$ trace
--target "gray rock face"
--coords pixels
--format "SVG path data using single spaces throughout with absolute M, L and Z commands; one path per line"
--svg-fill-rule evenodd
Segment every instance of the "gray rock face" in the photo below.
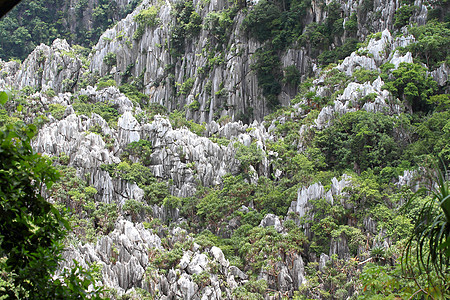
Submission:
M 259 226 L 262 227 L 266 227 L 273 226 L 277 232 L 282 232 L 284 228 L 283 227 L 278 216 L 277 216 L 273 214 L 267 214 L 261 221 Z
M 223 51 L 223 63 L 210 65 L 208 61 L 208 47 L 216 38 L 209 33 L 211 24 L 206 21 L 210 13 L 216 13 L 228 8 L 230 4 L 224 0 L 212 1 L 207 4 L 195 0 L 192 5 L 203 20 L 203 27 L 197 37 L 187 39 L 182 60 L 172 57 L 166 44 L 171 42 L 170 27 L 176 23 L 172 15 L 175 10 L 170 2 L 159 3 L 155 0 L 145 0 L 136 10 L 104 33 L 95 47 L 90 68 L 91 72 L 98 71 L 100 75 L 112 74 L 117 82 L 121 81 L 122 74 L 128 69 L 135 78 L 142 74 L 144 79 L 145 92 L 150 95 L 150 101 L 164 105 L 171 110 L 191 104 L 196 99 L 199 103 L 199 110 L 189 110 L 185 116 L 200 122 L 212 122 L 215 113 L 218 117 L 228 115 L 235 121 L 241 113 L 248 113 L 251 106 L 253 119 L 260 120 L 268 113 L 268 108 L 257 83 L 256 73 L 251 72 L 252 56 L 261 45 L 243 34 L 241 25 L 245 15 L 239 10 L 225 46 L 229 50 Z M 371 27 L 371 31 L 381 31 L 392 28 L 395 10 L 399 7 L 397 2 L 381 0 L 374 4 L 374 10 L 363 16 L 362 24 L 367 24 L 367 28 Z M 308 57 L 306 50 L 293 47 L 281 54 L 281 67 L 295 66 L 302 74 L 306 74 L 310 66 L 314 66 L 313 60 Z M 139 12 L 153 6 L 158 6 L 159 24 L 152 28 L 146 28 L 141 38 L 132 39 L 138 27 L 134 19 Z M 381 59 L 385 40 L 384 36 L 376 45 L 370 45 L 375 59 L 358 56 L 353 57 L 345 72 L 349 73 L 357 66 L 376 68 L 375 63 Z M 305 19 L 305 23 L 324 21 L 327 15 L 321 3 L 313 1 Z M 287 105 L 296 92 L 296 88 L 283 84 L 279 97 L 280 104 Z M 358 2 L 339 1 L 344 11 L 345 21 L 352 13 L 357 11 Z M 116 53 L 117 65 L 113 67 L 106 65 L 102 59 L 109 53 Z M 181 94 L 175 90 L 189 78 L 192 82 L 192 87 Z M 368 30 L 362 27 L 357 29 L 359 36 L 367 36 Z
M 350 252 L 348 246 L 347 237 L 344 235 L 339 236 L 341 237 L 333 238 L 331 240 L 329 256 L 337 255 L 340 259 L 348 259 L 350 256 Z
M 309 201 L 324 198 L 333 205 L 334 199 L 336 196 L 340 196 L 341 204 L 344 204 L 345 198 L 343 192 L 344 188 L 351 185 L 351 177 L 345 174 L 343 174 L 341 181 L 333 177 L 331 184 L 331 188 L 326 193 L 322 183 L 315 183 L 308 187 L 304 187 L 298 190 L 297 201 L 292 201 L 290 209 L 289 207 L 289 212 L 296 212 L 300 218 L 305 216 L 309 208 Z
M 142 224 L 134 224 L 120 217 L 117 222 L 114 231 L 102 238 L 95 244 L 90 244 L 71 246 L 63 253 L 64 261 L 60 268 L 72 267 L 74 259 L 87 268 L 89 264 L 96 263 L 101 265 L 103 278 L 101 283 L 107 287 L 115 289 L 118 295 L 126 294 L 133 296 L 136 288 L 143 288 L 159 299 L 169 299 L 175 297 L 181 299 L 222 299 L 222 289 L 226 286 L 224 293 L 231 296 L 233 289 L 241 286 L 249 277 L 236 267 L 230 265 L 219 248 L 213 247 L 209 251 L 201 252 L 199 248 L 185 251 L 176 269 L 171 269 L 167 275 L 160 274 L 158 270 L 150 266 L 153 252 L 157 249 L 161 251 L 169 251 L 162 247 L 160 238 L 149 230 L 146 230 Z M 175 228 L 172 233 L 171 243 L 175 243 L 185 232 L 179 228 Z M 195 276 L 206 272 L 208 281 L 203 282 L 196 281 Z M 220 263 L 219 273 L 212 273 L 209 266 Z M 208 257 L 208 252 L 212 254 L 212 258 Z
M 215 246 L 213 246 L 210 250 L 210 252 L 216 261 L 219 262 L 220 265 L 226 268 L 229 267 L 229 262 L 226 260 L 224 255 L 221 249 Z M 240 277 L 246 277 L 244 276 L 246 275 L 242 276 L 242 274 L 238 273 L 236 274 Z M 232 269 L 234 270 L 238 270 L 240 269 L 234 268 Z M 247 278 L 243 278 L 241 279 L 245 279 Z M 234 273 L 233 275 L 235 275 Z
M 143 282 L 145 270 L 148 264 L 148 255 L 147 250 L 150 248 L 161 248 L 161 242 L 160 238 L 144 228 L 142 224 L 134 224 L 123 219 L 119 219 L 116 224 L 115 229 L 111 234 L 100 239 L 95 245 L 89 244 L 74 246 L 70 246 L 63 254 L 64 261 L 61 266 L 62 268 L 72 266 L 74 260 L 80 263 L 83 267 L 87 268 L 88 264 L 97 263 L 102 266 L 103 282 L 104 285 L 117 289 L 120 294 L 132 287 L 144 287 Z
M 329 126 L 334 119 L 338 116 L 361 109 L 366 111 L 375 112 L 381 112 L 387 114 L 397 114 L 401 112 L 403 108 L 394 102 L 389 92 L 383 89 L 384 83 L 380 77 L 371 83 L 369 81 L 362 84 L 354 82 L 350 82 L 345 88 L 342 94 L 337 97 L 333 105 L 327 106 L 322 108 L 315 122 L 315 127 L 319 129 L 323 129 Z M 335 68 L 348 76 L 352 75 L 355 70 L 360 68 L 370 70 L 375 70 L 379 71 L 378 66 L 387 62 L 393 63 L 396 69 L 401 62 L 413 63 L 411 52 L 401 55 L 396 49 L 399 47 L 404 47 L 413 42 L 414 42 L 414 37 L 410 35 L 393 38 L 390 33 L 386 28 L 381 34 L 379 40 L 375 37 L 369 40 L 368 45 L 354 52 Z M 315 79 L 311 91 L 315 91 L 318 96 L 327 96 L 325 87 L 321 86 L 325 80 L 326 72 Z M 435 71 L 433 76 L 440 78 L 443 82 L 447 69 L 443 68 Z M 361 106 L 358 101 L 370 95 L 372 100 L 366 102 Z M 362 56 L 358 55 L 359 52 L 368 54 Z
M 204 186 L 219 185 L 222 181 L 221 177 L 228 173 L 235 174 L 239 169 L 240 163 L 234 159 L 234 149 L 231 144 L 227 147 L 221 146 L 204 137 L 200 137 L 196 135 L 188 130 L 183 128 L 174 130 L 168 120 L 164 118 L 156 116 L 154 121 L 150 124 L 145 124 L 142 128 L 142 137 L 150 141 L 153 147 L 152 160 L 152 170 L 156 177 L 173 179 L 176 190 L 172 193 L 178 196 L 190 196 L 195 192 L 196 180 L 200 180 Z
M 327 262 L 330 261 L 330 257 L 324 253 L 323 252 L 320 256 L 319 263 L 319 270 L 323 272 L 325 267 L 326 267 Z
M 243 11 L 237 14 L 230 36 L 218 63 L 211 64 L 208 57 L 209 46 L 213 38 L 206 28 L 211 25 L 205 21 L 199 36 L 186 41 L 183 58 L 177 59 L 170 55 L 169 47 L 171 36 L 169 29 L 174 25 L 174 10 L 172 1 L 144 0 L 138 9 L 103 34 L 90 57 L 91 65 L 86 67 L 64 40 L 57 40 L 50 46 L 41 45 L 22 63 L 0 61 L 0 88 L 24 88 L 29 86 L 42 91 L 34 94 L 32 100 L 46 109 L 55 103 L 67 106 L 61 121 L 49 115 L 49 121 L 40 131 L 32 145 L 37 151 L 50 156 L 68 155 L 70 165 L 98 191 L 95 200 L 122 204 L 129 199 L 142 200 L 145 192 L 135 183 L 113 178 L 99 167 L 103 164 L 119 163 L 121 153 L 128 144 L 142 139 L 150 141 L 152 146 L 150 169 L 158 179 L 169 181 L 171 194 L 181 197 L 193 196 L 199 183 L 204 186 L 221 186 L 224 174 L 239 174 L 240 163 L 235 157 L 235 141 L 249 147 L 253 143 L 266 154 L 259 166 L 251 167 L 250 183 L 256 183 L 259 176 L 282 177 L 282 171 L 272 169 L 279 153 L 267 151 L 266 143 L 277 141 L 276 124 L 287 122 L 287 117 L 277 118 L 267 129 L 261 120 L 269 111 L 254 73 L 251 69 L 255 52 L 261 45 L 242 32 Z M 64 254 L 66 261 L 62 266 L 70 266 L 73 258 L 86 267 L 90 263 L 102 264 L 103 284 L 117 290 L 119 294 L 134 294 L 138 287 L 148 291 L 157 299 L 213 299 L 232 298 L 232 291 L 248 281 L 248 275 L 229 262 L 219 247 L 205 249 L 193 242 L 190 249 L 184 251 L 178 263 L 164 275 L 150 264 L 155 250 L 171 250 L 169 245 L 164 249 L 160 238 L 141 224 L 134 224 L 120 217 L 112 233 L 93 244 L 70 246 Z M 379 71 L 380 65 L 390 61 L 396 68 L 403 62 L 413 62 L 411 53 L 401 55 L 397 48 L 406 46 L 415 40 L 412 36 L 393 37 L 390 33 L 398 1 L 375 0 L 374 11 L 362 16 L 375 31 L 382 31 L 381 36 L 370 40 L 365 48 L 353 53 L 334 68 L 350 77 L 359 68 Z M 166 117 L 156 116 L 151 123 L 141 122 L 137 115 L 144 112 L 114 86 L 100 90 L 90 85 L 73 94 L 88 71 L 101 75 L 111 75 L 119 83 L 127 70 L 135 77 L 142 75 L 144 88 L 150 102 L 162 104 L 172 111 L 187 106 L 186 117 L 195 121 L 206 122 L 204 136 L 199 136 L 184 128 L 174 128 Z M 309 129 L 320 130 L 330 125 L 336 116 L 362 109 L 367 111 L 395 114 L 403 110 L 383 88 L 384 82 L 378 77 L 374 82 L 351 83 L 343 87 L 333 104 L 322 108 L 313 125 L 303 125 L 298 134 L 302 137 Z M 328 192 L 320 182 L 298 190 L 297 201 L 292 201 L 289 211 L 310 219 L 310 200 L 324 198 L 331 204 L 351 209 L 344 190 L 352 185 L 351 177 L 344 175 L 339 179 L 333 178 Z M 292 292 L 306 283 L 305 264 L 299 253 L 283 254 L 276 268 L 277 276 L 262 270 L 260 277 L 268 281 L 270 288 L 292 296 Z M 326 71 L 320 72 L 306 49 L 287 49 L 281 56 L 282 69 L 294 65 L 303 77 L 309 72 L 319 73 L 319 78 L 312 84 L 318 96 L 329 96 L 325 87 Z M 89 102 L 111 103 L 120 113 L 116 126 L 111 126 L 99 115 L 76 115 L 72 105 L 72 96 L 85 96 Z M 158 4 L 160 25 L 145 29 L 142 38 L 132 39 L 139 25 L 133 19 L 139 12 Z M 321 253 L 318 270 L 323 270 L 332 255 L 347 259 L 350 254 L 347 237 L 343 235 L 332 239 L 328 255 Z M 224 0 L 193 1 L 195 9 L 204 20 L 213 13 L 228 8 L 231 4 Z M 180 210 L 153 205 L 153 217 L 181 223 Z M 304 22 L 324 21 L 328 15 L 321 1 L 313 1 Z M 369 217 L 362 221 L 367 234 L 381 236 L 373 244 L 388 247 L 389 241 L 383 232 L 377 232 L 376 223 Z M 167 244 L 172 245 L 190 238 L 185 230 L 178 227 L 166 233 Z M 274 226 L 277 232 L 283 234 L 283 223 L 278 216 L 268 213 L 260 223 L 262 227 Z M 442 86 L 448 85 L 449 66 L 443 65 L 429 74 Z M 298 88 L 283 84 L 279 98 L 282 105 L 288 105 Z M 345 22 L 360 4 L 356 1 L 341 1 Z M 426 17 L 426 7 L 418 0 L 416 4 L 421 10 L 411 18 L 422 24 Z M 399 178 L 398 185 L 414 185 L 413 173 L 407 172 Z M 103 58 L 113 52 L 118 60 L 115 66 L 106 65 Z M 246 114 L 255 122 L 248 125 L 234 121 Z M 230 143 L 226 147 L 213 142 L 214 138 L 229 139 Z M 297 103 L 292 114 L 305 115 L 302 105 Z M 229 221 L 231 231 L 241 226 L 238 218 Z M 359 24 L 358 35 L 365 36 L 369 30 Z M 44 92 L 52 88 L 58 95 L 50 97 Z M 231 121 L 216 121 L 212 119 L 228 116 Z M 371 100 L 360 105 L 358 101 L 369 96 Z M 188 82 L 191 86 L 184 91 L 179 88 Z M 129 0 L 120 0 L 120 5 L 126 5 Z M 100 128 L 103 134 L 92 133 Z M 242 207 L 244 213 L 250 209 Z
M 449 90 L 449 82 L 448 80 L 450 72 L 450 67 L 445 64 L 442 64 L 440 67 L 430 73 L 433 78 L 440 86 L 445 87 L 446 87 L 447 93 Z
M 72 109 L 67 108 L 65 118 L 45 125 L 34 142 L 35 150 L 50 156 L 57 156 L 64 154 L 69 156 L 69 164 L 77 169 L 81 177 L 89 173 L 89 184 L 93 185 L 98 191 L 99 200 L 109 203 L 113 201 L 122 203 L 127 199 L 142 199 L 143 192 L 133 183 L 112 179 L 108 173 L 99 169 L 100 165 L 120 162 L 118 155 L 125 146 L 132 142 L 144 139 L 151 141 L 153 148 L 151 169 L 156 177 L 173 180 L 172 194 L 179 196 L 189 196 L 194 194 L 198 179 L 204 186 L 219 185 L 222 181 L 222 176 L 228 173 L 236 174 L 239 170 L 240 164 L 234 157 L 235 150 L 231 142 L 228 147 L 221 146 L 204 137 L 200 137 L 186 129 L 173 129 L 169 121 L 162 117 L 156 116 L 152 123 L 140 125 L 132 114 L 133 108 L 132 103 L 114 87 L 98 91 L 89 87 L 80 93 L 86 95 L 93 101 L 109 101 L 118 105 L 123 112 L 118 121 L 117 129 L 110 128 L 108 124 L 98 115 L 93 113 L 91 117 L 75 115 Z M 234 130 L 229 130 L 230 126 L 218 127 L 220 133 L 231 138 L 234 133 L 237 141 L 255 140 L 263 146 L 262 141 L 268 136 L 261 125 L 255 123 L 255 129 L 248 133 L 245 126 L 237 122 Z M 52 102 L 58 102 L 71 106 L 70 94 L 60 96 L 52 98 Z M 104 136 L 88 132 L 94 126 L 99 126 Z M 114 141 L 113 145 L 107 147 L 104 138 L 108 134 Z M 267 160 L 262 169 L 264 174 L 267 174 L 269 165 Z
M 20 66 L 20 68 L 17 68 L 17 63 L 10 63 L 5 66 L 7 72 L 0 81 L 0 88 L 5 88 L 10 86 L 16 89 L 22 89 L 28 86 L 40 90 L 44 91 L 51 88 L 56 92 L 72 91 L 76 87 L 78 82 L 85 70 L 80 59 L 74 53 L 74 52 L 65 40 L 56 39 L 51 46 L 42 44 L 36 48 Z
M 109 103 L 118 109 L 119 114 L 123 114 L 127 111 L 132 111 L 134 108 L 136 114 L 141 111 L 139 107 L 135 108 L 132 102 L 123 94 L 117 88 L 112 86 L 102 89 L 99 91 L 92 86 L 88 86 L 87 88 L 80 90 L 79 95 L 87 96 L 90 102 L 96 102 Z

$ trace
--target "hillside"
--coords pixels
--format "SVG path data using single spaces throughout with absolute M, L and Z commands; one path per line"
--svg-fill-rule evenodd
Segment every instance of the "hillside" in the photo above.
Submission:
M 0 108 L 0 127 L 20 122 L 36 125 L 39 130 L 31 143 L 35 151 L 50 158 L 63 177 L 43 194 L 69 221 L 73 228 L 65 240 L 62 267 L 72 267 L 74 258 L 82 267 L 98 269 L 98 282 L 108 290 L 104 297 L 116 299 L 379 299 L 383 297 L 391 299 L 444 299 L 449 296 L 448 253 L 441 257 L 443 273 L 405 255 L 411 234 L 422 229 L 421 216 L 433 195 L 419 187 L 433 188 L 437 167 L 432 161 L 438 157 L 447 168 L 450 162 L 450 128 L 449 65 L 450 31 L 447 1 L 432 1 L 281 1 L 229 2 L 221 0 L 181 1 L 74 1 L 25 1 L 0 22 L 0 90 L 10 90 L 11 100 Z M 438 204 L 429 210 L 429 218 L 440 217 Z M 0 287 L 10 279 L 0 272 Z M 443 217 L 444 229 L 448 231 L 448 220 Z

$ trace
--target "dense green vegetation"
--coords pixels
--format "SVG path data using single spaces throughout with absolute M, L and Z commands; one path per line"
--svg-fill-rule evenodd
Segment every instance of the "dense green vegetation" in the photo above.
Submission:
M 131 1 L 125 8 L 120 9 L 116 1 L 102 0 L 97 1 L 95 7 L 89 7 L 89 2 L 86 0 L 79 1 L 72 7 L 69 1 L 63 0 L 54 0 L 50 1 L 36 0 L 34 1 L 22 1 L 10 12 L 0 20 L 0 58 L 4 60 L 17 59 L 24 60 L 33 49 L 42 43 L 49 45 L 57 38 L 63 38 L 74 44 L 90 47 L 97 43 L 100 36 L 104 31 L 116 22 L 121 19 L 134 9 L 140 1 L 136 0 Z M 92 19 L 92 24 L 87 24 L 80 22 L 84 17 Z

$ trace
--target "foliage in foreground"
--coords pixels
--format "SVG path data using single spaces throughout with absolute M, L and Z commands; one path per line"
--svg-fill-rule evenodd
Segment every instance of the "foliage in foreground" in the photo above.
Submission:
M 51 165 L 50 161 L 39 153 L 34 152 L 30 143 L 37 130 L 36 126 L 18 123 L 14 125 L 8 123 L 4 130 L 0 131 L 0 194 L 0 269 L 0 299 L 40 299 L 73 298 L 84 299 L 88 297 L 97 298 L 102 289 L 95 286 L 90 273 L 77 266 L 70 271 L 66 271 L 57 279 L 52 279 L 57 269 L 63 247 L 61 242 L 69 226 L 68 222 L 62 217 L 58 210 L 39 193 L 45 188 L 49 189 L 59 177 L 57 170 Z M 5 92 L 0 92 L 0 105 L 4 105 L 8 98 Z M 92 292 L 87 292 L 89 285 L 93 285 Z
M 430 186 L 422 189 L 432 194 L 422 207 L 415 223 L 414 229 L 406 247 L 406 262 L 405 267 L 407 271 L 412 272 L 409 263 L 413 256 L 416 261 L 419 273 L 432 273 L 444 282 L 444 290 L 450 290 L 449 282 L 450 266 L 450 196 L 449 181 L 447 181 L 443 172 L 437 167 L 435 167 L 431 176 Z

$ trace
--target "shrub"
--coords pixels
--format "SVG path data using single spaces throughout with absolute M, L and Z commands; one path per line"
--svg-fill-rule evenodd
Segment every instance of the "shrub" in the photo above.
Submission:
M 407 46 L 406 49 L 411 51 L 415 57 L 432 68 L 438 67 L 443 61 L 444 63 L 449 55 L 450 41 L 450 34 L 449 23 L 440 23 L 435 21 L 433 22 L 429 22 L 423 26 L 412 26 L 408 31 L 413 34 L 416 40 L 415 42 Z
M 106 65 L 110 67 L 115 66 L 117 62 L 116 53 L 110 52 L 108 53 L 107 53 L 103 59 L 103 61 Z
M 60 120 L 63 118 L 66 107 L 60 104 L 50 104 L 49 106 L 49 110 L 48 110 L 55 119 Z
M 261 42 L 263 42 L 274 36 L 276 31 L 280 29 L 280 24 L 279 20 L 281 16 L 281 12 L 278 6 L 271 2 L 264 0 L 262 0 L 253 8 L 243 21 L 242 25 L 244 30 L 248 31 L 251 37 L 256 39 Z
M 194 100 L 193 102 L 188 105 L 188 109 L 189 109 L 193 111 L 198 111 L 200 108 L 200 102 L 198 100 Z
M 254 57 L 254 63 L 250 66 L 256 73 L 258 81 L 258 85 L 262 90 L 263 94 L 268 101 L 269 108 L 273 109 L 279 105 L 279 102 L 277 98 L 278 95 L 281 91 L 281 85 L 279 81 L 281 77 L 281 71 L 280 67 L 281 63 L 280 59 L 275 51 L 270 49 L 266 49 L 260 48 L 255 52 Z
M 116 86 L 116 81 L 115 83 L 114 79 L 110 79 L 106 81 L 99 81 L 97 84 L 97 89 L 98 91 L 106 88 L 112 86 Z
M 49 203 L 40 193 L 45 186 L 48 190 L 60 176 L 58 171 L 53 167 L 48 159 L 33 151 L 30 141 L 37 131 L 36 126 L 21 124 L 14 125 L 7 125 L 4 131 L 0 131 L 0 203 L 0 209 L 2 213 L 0 220 L 0 282 L 2 298 L 53 299 L 62 299 L 72 297 L 89 297 L 93 299 L 99 299 L 99 294 L 102 290 L 96 286 L 91 273 L 77 266 L 68 272 L 66 270 L 57 280 L 53 279 L 63 249 L 61 241 L 70 227 L 68 223 L 53 204 Z M 6 93 L 0 91 L 0 106 L 4 105 L 8 99 Z M 86 290 L 92 282 L 92 289 Z
M 325 156 L 328 164 L 336 167 L 345 169 L 352 165 L 357 170 L 363 170 L 377 166 L 386 166 L 387 163 L 397 160 L 401 153 L 401 149 L 394 139 L 393 135 L 394 126 L 398 126 L 399 120 L 379 113 L 375 114 L 361 111 L 348 113 L 339 118 L 333 125 L 318 133 L 315 139 L 315 143 Z
M 408 24 L 410 18 L 418 8 L 417 6 L 408 5 L 404 5 L 402 6 L 396 10 L 395 15 L 395 20 L 394 25 L 396 28 L 400 28 Z
M 259 148 L 258 147 L 256 143 L 252 143 L 250 146 L 246 146 L 240 143 L 235 143 L 234 146 L 237 150 L 236 151 L 235 158 L 241 162 L 241 169 L 245 172 L 247 172 L 250 166 L 252 166 L 257 167 L 257 163 L 258 165 L 264 158 L 264 151 Z
M 45 93 L 48 97 L 52 98 L 56 96 L 56 92 L 51 88 L 50 88 L 46 90 Z
M 195 82 L 195 79 L 193 78 L 189 78 L 181 84 L 178 93 L 178 95 L 188 95 L 191 90 Z
M 159 7 L 155 6 L 151 6 L 150 8 L 142 10 L 134 17 L 134 21 L 138 23 L 138 26 L 136 30 L 133 35 L 133 39 L 138 40 L 142 37 L 147 27 L 149 28 L 157 26 L 160 22 L 160 19 L 158 18 L 157 17 L 159 13 Z
M 151 143 L 150 141 L 145 140 L 141 140 L 133 142 L 127 145 L 124 151 L 121 156 L 123 157 L 130 156 L 130 155 L 139 158 L 143 165 L 147 166 L 150 165 L 151 161 L 152 148 Z

